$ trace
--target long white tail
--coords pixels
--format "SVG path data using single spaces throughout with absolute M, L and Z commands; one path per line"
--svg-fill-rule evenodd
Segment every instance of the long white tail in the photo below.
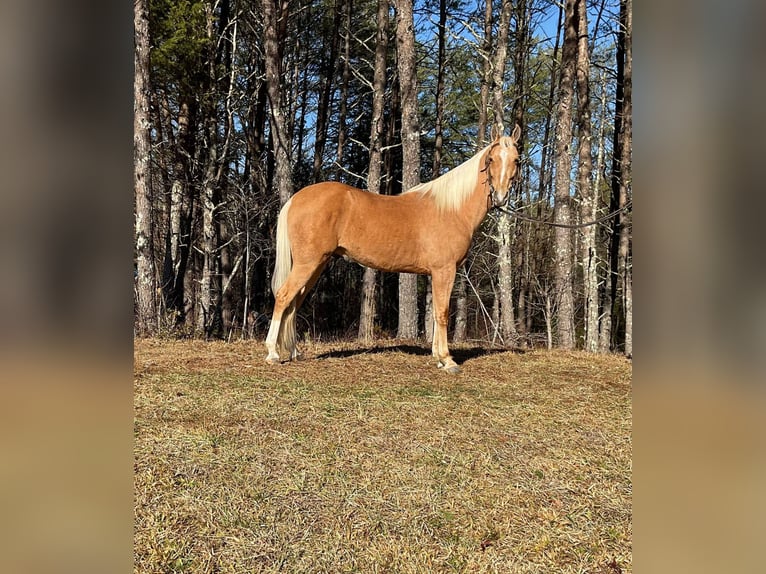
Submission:
M 291 204 L 291 200 L 289 200 L 282 208 L 278 217 L 276 236 L 276 261 L 271 283 L 272 291 L 275 295 L 286 279 L 292 267 L 291 245 L 287 227 L 287 215 Z
M 272 290 L 275 296 L 280 288 L 284 283 L 292 268 L 291 244 L 287 224 L 287 216 L 291 203 L 290 199 L 281 210 L 278 218 L 276 234 L 276 260 L 272 280 Z M 277 344 L 280 354 L 285 353 L 292 355 L 296 350 L 295 302 L 293 301 L 284 312 L 281 321 L 277 340 Z

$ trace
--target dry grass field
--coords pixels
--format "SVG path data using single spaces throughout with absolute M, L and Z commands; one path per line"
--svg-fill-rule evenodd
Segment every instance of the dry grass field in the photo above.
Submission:
M 275 367 L 264 364 L 261 343 L 137 340 L 134 353 L 135 457 L 135 572 L 252 573 L 384 573 L 626 573 L 632 571 L 631 400 L 632 365 L 623 357 L 547 351 L 510 352 L 458 347 L 454 353 L 464 372 L 453 377 L 436 369 L 428 348 L 384 342 L 364 350 L 347 343 L 304 345 L 305 361 Z

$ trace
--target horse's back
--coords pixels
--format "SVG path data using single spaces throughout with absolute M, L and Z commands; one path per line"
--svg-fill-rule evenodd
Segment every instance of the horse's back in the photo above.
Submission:
M 325 224 L 342 216 L 347 216 L 362 204 L 366 204 L 368 199 L 373 198 L 374 194 L 367 192 L 339 182 L 323 182 L 304 187 L 293 196 L 291 200 L 292 204 L 291 211 L 302 218 L 325 219 Z
M 291 198 L 292 206 L 290 212 L 296 214 L 290 218 L 300 219 L 309 218 L 322 221 L 325 226 L 336 221 L 342 221 L 346 224 L 351 223 L 356 220 L 365 220 L 365 225 L 374 225 L 376 221 L 388 225 L 388 214 L 393 213 L 401 218 L 404 205 L 408 201 L 402 200 L 402 196 L 387 196 L 375 194 L 338 182 L 323 182 L 304 187 Z

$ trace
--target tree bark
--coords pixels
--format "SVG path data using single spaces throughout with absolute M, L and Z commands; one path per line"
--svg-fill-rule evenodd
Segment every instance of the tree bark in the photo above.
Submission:
M 467 332 L 468 316 L 468 307 L 467 288 L 465 274 L 467 271 L 464 265 L 458 271 L 456 281 L 456 309 L 455 322 L 453 336 L 453 340 L 457 342 L 465 341 Z
M 513 264 L 512 260 L 513 228 L 513 223 L 509 215 L 503 213 L 498 217 L 496 238 L 498 245 L 498 278 L 499 326 L 503 341 L 506 346 L 514 346 L 518 341 L 518 332 L 516 328 L 513 301 Z
M 498 128 L 501 136 L 504 129 L 504 109 L 505 105 L 504 90 L 504 83 L 510 22 L 512 11 L 512 0 L 502 0 L 500 19 L 498 26 L 498 32 L 496 46 L 494 55 L 492 59 L 492 87 L 494 123 Z
M 381 193 L 388 195 L 394 195 L 397 190 L 397 183 L 398 179 L 395 175 L 398 166 L 397 162 L 400 156 L 401 151 L 401 147 L 397 147 L 399 126 L 401 122 L 401 108 L 400 85 L 399 78 L 395 75 L 391 83 L 391 89 L 390 104 L 385 136 L 384 138 L 385 146 L 383 153 L 384 172 L 385 177 L 381 184 Z
M 296 50 L 294 57 L 294 80 L 291 100 L 294 106 L 289 115 L 293 120 L 293 128 L 287 131 L 295 136 L 291 144 L 294 149 L 295 164 L 300 170 L 304 169 L 304 146 L 306 135 L 307 114 L 309 113 L 309 98 L 310 82 L 309 73 L 302 69 L 302 63 L 309 60 L 309 47 L 305 43 L 302 50 Z M 318 128 L 320 110 L 317 110 L 316 124 Z M 310 19 L 310 13 L 306 14 Z
M 381 169 L 382 156 L 381 147 L 381 142 L 384 125 L 384 105 L 386 81 L 386 59 L 388 43 L 389 4 L 388 0 L 378 0 L 376 46 L 374 68 L 372 114 L 370 144 L 370 156 L 368 176 L 368 192 L 376 194 L 380 193 Z M 374 323 L 376 312 L 376 298 L 377 270 L 370 268 L 365 268 L 363 279 L 362 296 L 358 336 L 359 340 L 368 343 L 374 339 Z
M 620 192 L 619 205 L 620 209 L 624 209 L 628 202 L 632 185 L 632 0 L 622 0 L 621 5 L 621 22 L 624 22 L 625 38 L 624 90 L 623 121 L 620 147 L 622 175 L 620 183 Z M 632 268 L 630 244 L 631 238 L 630 214 L 623 211 L 620 215 L 620 224 L 619 272 L 623 285 L 623 294 L 625 318 L 625 346 L 624 351 L 627 356 L 632 357 Z
M 548 211 L 553 184 L 553 157 L 551 140 L 553 125 L 552 120 L 555 115 L 555 105 L 556 87 L 559 80 L 560 71 L 559 54 L 564 18 L 564 6 L 559 3 L 556 33 L 551 61 L 550 80 L 547 104 L 545 110 L 544 131 L 541 152 L 537 208 L 535 214 L 536 219 L 543 219 Z M 547 284 L 543 290 L 538 279 L 540 274 L 548 274 L 549 270 L 541 270 L 541 259 L 538 255 L 535 259 L 535 265 L 529 272 L 529 279 L 534 293 L 543 298 L 543 308 L 549 313 L 545 315 L 547 347 L 552 348 L 552 318 L 549 314 L 553 312 L 550 288 Z M 550 230 L 547 226 L 539 225 L 533 225 L 531 229 L 532 236 L 531 243 L 535 245 L 543 245 L 546 249 L 550 244 Z M 533 324 L 533 313 L 527 313 L 527 330 L 531 332 Z M 544 250 L 544 257 L 547 255 Z
M 551 62 L 550 84 L 548 98 L 548 104 L 546 108 L 545 123 L 543 140 L 541 148 L 541 157 L 538 196 L 540 200 L 537 216 L 540 217 L 543 204 L 543 198 L 547 197 L 547 192 L 550 181 L 550 175 L 548 170 L 550 142 L 551 120 L 553 112 L 557 78 L 559 70 L 557 65 L 558 59 L 559 44 L 561 33 L 561 29 L 563 22 L 563 9 L 559 8 L 557 30 Z
M 336 172 L 336 178 L 342 182 L 342 171 L 340 167 L 342 163 L 346 138 L 346 121 L 348 110 L 347 104 L 350 78 L 351 77 L 350 58 L 351 18 L 352 0 L 345 0 L 344 4 L 345 32 L 344 38 L 343 69 L 341 76 L 340 101 L 338 123 L 338 138 L 336 158 L 337 169 Z
M 513 123 L 521 128 L 521 134 L 517 146 L 520 156 L 524 155 L 526 124 L 525 117 L 528 103 L 527 88 L 527 63 L 529 56 L 529 49 L 532 39 L 530 33 L 528 0 L 524 0 L 517 3 L 516 23 L 516 41 L 513 56 L 513 63 L 516 80 L 516 91 L 512 111 Z M 514 264 L 514 269 L 519 269 L 517 308 L 515 315 L 518 339 L 525 337 L 527 332 L 527 294 L 530 289 L 530 236 L 532 232 L 529 223 L 525 224 L 514 220 L 511 224 L 511 232 L 514 237 L 521 236 L 521 248 L 518 254 L 518 262 Z M 529 164 L 525 164 L 523 170 L 517 175 L 522 184 L 517 187 L 518 193 L 511 198 L 519 201 L 521 194 L 521 188 L 525 189 L 527 205 L 531 203 L 531 196 L 529 170 Z M 521 227 L 521 233 L 517 232 L 517 227 Z
M 484 38 L 481 49 L 482 59 L 482 71 L 480 87 L 480 97 L 476 147 L 479 151 L 485 145 L 488 120 L 488 115 L 492 74 L 491 58 L 492 54 L 492 37 L 493 5 L 492 0 L 486 0 L 484 14 Z M 467 284 L 469 280 L 467 276 L 469 266 L 464 263 L 456 278 L 456 313 L 454 333 L 453 337 L 455 341 L 464 341 L 467 333 L 468 315 L 468 293 Z M 472 257 L 470 253 L 468 257 Z
M 608 113 L 607 98 L 607 80 L 606 71 L 602 70 L 599 81 L 600 91 L 598 130 L 597 142 L 598 150 L 596 157 L 596 162 L 594 180 L 594 210 L 596 217 L 598 214 L 598 206 L 601 194 L 602 179 L 605 163 L 606 122 Z M 588 313 L 586 331 L 586 350 L 602 351 L 602 340 L 603 324 L 607 321 L 611 322 L 611 304 L 607 304 L 609 289 L 606 289 L 604 294 L 593 308 L 588 308 Z M 594 256 L 593 268 L 595 276 L 590 279 L 596 282 L 596 296 L 599 297 L 599 282 L 603 279 L 604 269 L 604 259 L 599 254 L 598 250 L 594 244 Z M 597 314 L 594 333 L 589 330 L 593 327 L 591 313 L 595 310 Z M 604 283 L 609 284 L 609 277 L 604 277 Z M 598 228 L 596 228 L 596 240 L 598 237 Z M 591 336 L 595 341 L 589 342 Z M 606 261 L 608 270 L 608 256 Z M 599 314 L 599 308 L 603 311 Z
M 479 115 L 477 133 L 477 149 L 483 149 L 486 138 L 486 133 L 489 104 L 491 81 L 492 83 L 492 67 L 491 63 L 492 45 L 493 0 L 486 0 L 485 6 L 484 27 L 484 40 L 481 51 L 483 56 L 482 73 L 480 88 L 480 100 Z
M 134 169 L 135 217 L 135 256 L 136 260 L 135 281 L 135 328 L 138 335 L 149 335 L 155 332 L 157 324 L 157 311 L 156 280 L 154 270 L 153 230 L 152 221 L 151 154 L 150 79 L 150 51 L 148 9 L 147 0 L 134 0 L 134 7 Z
M 578 39 L 578 4 L 585 0 L 567 0 L 565 12 L 565 26 L 561 65 L 555 146 L 556 164 L 554 206 L 554 222 L 560 224 L 571 224 L 572 214 L 570 191 L 570 181 L 571 163 L 570 148 L 572 141 L 572 106 L 574 98 L 574 84 L 577 59 Z M 557 313 L 556 332 L 559 346 L 565 349 L 573 349 L 575 345 L 573 279 L 572 234 L 571 230 L 557 227 L 554 231 L 554 278 Z
M 287 115 L 282 86 L 282 63 L 283 47 L 286 41 L 284 34 L 289 8 L 289 0 L 261 0 L 264 22 L 264 43 L 266 79 L 270 108 L 271 131 L 274 150 L 275 174 L 275 183 L 282 206 L 288 201 L 293 192 L 291 157 L 291 142 L 288 127 Z
M 596 218 L 597 208 L 597 200 L 592 184 L 591 108 L 589 79 L 590 65 L 588 24 L 586 2 L 580 1 L 578 5 L 579 14 L 578 23 L 578 48 L 576 72 L 578 115 L 577 119 L 579 147 L 577 179 L 580 199 L 581 221 L 591 221 Z M 597 226 L 593 225 L 582 229 L 582 238 L 580 247 L 583 276 L 584 310 L 584 349 L 593 353 L 598 349 L 598 287 L 596 241 Z
M 402 177 L 402 187 L 405 192 L 419 183 L 420 142 L 417 94 L 417 79 L 413 7 L 413 0 L 395 0 L 396 14 L 397 60 L 400 81 L 402 122 L 401 131 L 403 160 Z M 417 275 L 402 273 L 399 277 L 399 317 L 397 337 L 407 339 L 416 339 L 418 334 L 418 300 Z
M 203 97 L 203 110 L 206 145 L 206 161 L 200 206 L 202 210 L 202 235 L 200 243 L 200 250 L 202 257 L 202 270 L 199 286 L 199 296 L 197 308 L 197 329 L 207 337 L 221 334 L 221 321 L 220 256 L 219 245 L 220 233 L 217 209 L 220 200 L 219 179 L 219 154 L 216 71 L 219 52 L 217 51 L 218 37 L 214 30 L 214 17 L 212 6 L 206 4 L 207 36 L 210 52 L 208 59 L 208 76 L 206 80 L 206 92 Z M 221 30 L 226 23 L 221 23 Z
M 513 297 L 513 270 L 512 253 L 514 233 L 511 216 L 502 212 L 497 221 L 497 233 L 495 239 L 498 246 L 498 276 L 497 303 L 500 332 L 504 344 L 508 346 L 515 345 L 518 339 L 518 334 L 515 323 Z M 512 0 L 502 0 L 502 5 L 495 53 L 492 62 L 493 104 L 494 122 L 498 135 L 502 135 L 505 130 L 504 113 L 505 102 L 504 93 L 504 82 L 507 57 L 507 49 L 512 7 Z M 517 78 L 516 87 L 517 98 L 523 93 L 523 78 Z
M 190 247 L 191 213 L 193 199 L 190 192 L 189 177 L 191 172 L 189 161 L 194 155 L 193 126 L 196 121 L 193 103 L 190 98 L 182 97 L 177 118 L 177 131 L 173 143 L 173 162 L 166 227 L 166 249 L 164 258 L 162 283 L 165 309 L 170 313 L 173 326 L 180 326 L 185 320 L 185 304 L 184 277 L 186 273 Z M 165 120 L 167 133 L 171 136 L 173 130 L 167 98 L 163 95 L 162 100 L 163 116 L 167 116 Z
M 337 57 L 340 39 L 339 34 L 341 19 L 343 15 L 343 6 L 344 0 L 335 0 L 334 15 L 329 48 L 329 54 L 322 64 L 321 68 L 323 76 L 320 91 L 317 111 L 315 145 L 312 175 L 314 183 L 320 181 L 327 138 L 329 112 L 333 83 L 335 79 L 338 62 Z
M 611 183 L 612 192 L 610 211 L 624 208 L 627 203 L 629 186 L 632 131 L 632 0 L 620 0 L 620 16 L 616 54 L 617 68 L 612 172 Z M 607 299 L 611 313 L 610 318 L 602 323 L 600 346 L 602 351 L 612 350 L 616 339 L 614 329 L 618 322 L 620 310 L 625 310 L 625 282 L 628 265 L 629 241 L 628 216 L 624 211 L 613 219 L 612 233 L 610 241 L 610 284 Z M 622 301 L 617 297 L 622 287 Z
M 442 162 L 443 134 L 443 122 L 445 102 L 445 77 L 446 55 L 446 19 L 447 15 L 446 4 L 446 0 L 439 0 L 438 46 L 437 77 L 435 105 L 436 103 L 434 154 L 432 172 L 432 178 L 437 178 L 440 174 Z

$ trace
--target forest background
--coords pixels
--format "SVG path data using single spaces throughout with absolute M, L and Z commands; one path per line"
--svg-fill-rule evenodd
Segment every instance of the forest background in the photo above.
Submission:
M 480 2 L 445 0 L 260 0 L 136 0 L 135 5 L 134 158 L 135 210 L 135 332 L 140 335 L 196 336 L 232 339 L 264 336 L 273 300 L 270 290 L 276 218 L 281 205 L 304 185 L 332 179 L 383 194 L 399 194 L 413 182 L 430 180 L 468 159 L 487 143 L 492 125 L 522 126 L 520 174 L 511 194 L 511 205 L 526 217 L 566 225 L 589 222 L 616 211 L 616 216 L 580 229 L 557 228 L 493 212 L 478 232 L 454 289 L 450 330 L 455 341 L 474 340 L 507 346 L 542 345 L 632 354 L 632 221 L 631 216 L 632 0 L 508 0 Z M 301 311 L 298 330 L 312 339 L 394 336 L 405 339 L 430 338 L 429 279 L 372 272 L 338 258 L 328 267 Z

